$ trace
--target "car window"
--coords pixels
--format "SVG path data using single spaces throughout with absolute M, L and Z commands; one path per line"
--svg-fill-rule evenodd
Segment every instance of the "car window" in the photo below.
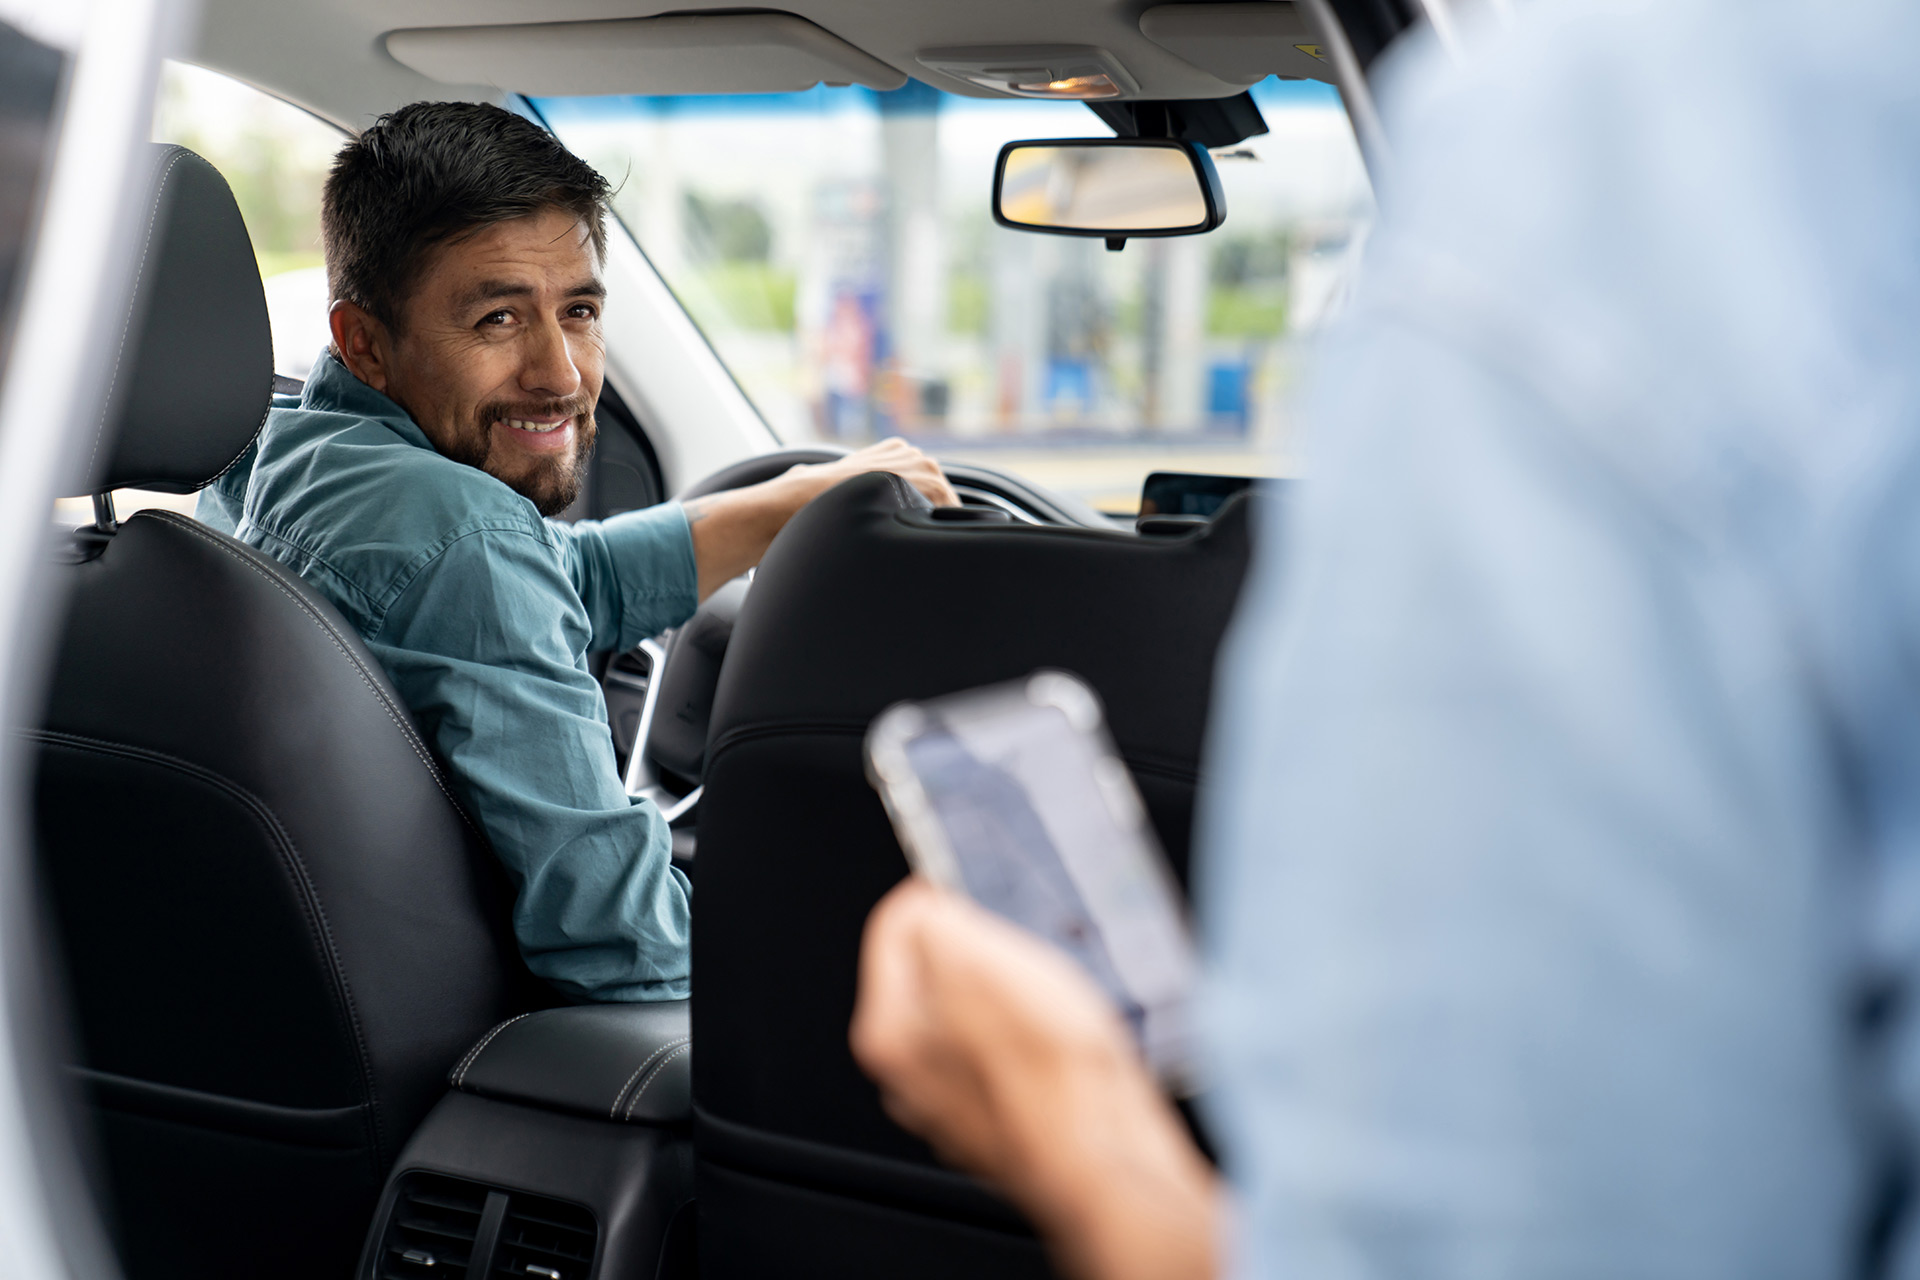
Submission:
M 958 98 L 914 82 L 893 93 L 820 86 L 806 93 L 705 97 L 544 98 L 534 104 L 564 142 L 610 177 L 620 217 L 776 433 L 789 444 L 823 440 L 853 445 L 899 433 L 952 458 L 999 464 L 1114 513 L 1135 510 L 1142 478 L 1155 468 L 1265 475 L 1290 470 L 1286 400 L 1298 340 L 1324 315 L 1371 220 L 1372 199 L 1349 124 L 1331 86 L 1269 79 L 1252 91 L 1271 131 L 1215 153 L 1227 199 L 1227 224 L 1206 236 L 1133 241 L 1112 253 L 1098 240 L 1029 234 L 995 226 L 988 209 L 994 158 L 1002 143 L 1021 137 L 1108 136 L 1110 132 L 1080 103 Z
M 275 372 L 303 379 L 317 353 L 327 343 L 327 296 L 319 227 L 320 192 L 328 167 L 345 133 L 287 102 L 224 75 L 171 60 L 163 65 L 153 133 L 154 140 L 182 145 L 203 156 L 221 172 L 235 195 L 263 275 L 273 333 Z M 123 489 L 114 496 L 119 515 L 159 506 L 191 514 L 197 497 Z M 63 523 L 84 523 L 93 517 L 85 499 L 57 503 L 55 516 Z
M 219 73 L 183 63 L 165 63 L 155 119 L 154 140 L 182 145 L 203 156 L 219 170 L 232 189 L 251 238 L 265 284 L 273 330 L 276 372 L 303 380 L 316 354 L 327 344 L 327 300 L 320 229 L 320 196 L 326 174 L 346 133 L 283 100 Z

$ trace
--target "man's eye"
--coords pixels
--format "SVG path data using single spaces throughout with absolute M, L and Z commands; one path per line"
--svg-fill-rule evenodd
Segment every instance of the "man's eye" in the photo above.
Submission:
M 508 323 L 511 318 L 511 312 L 503 309 L 487 314 L 479 323 L 484 326 L 502 325 Z
M 575 305 L 569 309 L 569 315 L 578 318 L 591 320 L 597 317 L 597 308 L 591 304 L 581 303 Z

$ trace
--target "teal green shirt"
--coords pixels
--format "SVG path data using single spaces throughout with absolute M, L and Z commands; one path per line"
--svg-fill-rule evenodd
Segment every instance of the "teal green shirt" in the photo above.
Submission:
M 670 863 L 670 832 L 656 808 L 624 793 L 600 687 L 588 669 L 588 652 L 624 649 L 689 617 L 697 605 L 697 573 L 688 523 L 678 503 L 571 525 L 541 518 L 533 504 L 493 476 L 440 455 L 404 410 L 327 356 L 317 363 L 300 399 L 278 396 L 254 450 L 201 496 L 198 518 L 279 559 L 328 598 L 355 627 L 390 676 L 516 884 L 515 933 L 530 968 L 572 997 L 606 1001 L 675 999 L 689 994 L 690 884 Z

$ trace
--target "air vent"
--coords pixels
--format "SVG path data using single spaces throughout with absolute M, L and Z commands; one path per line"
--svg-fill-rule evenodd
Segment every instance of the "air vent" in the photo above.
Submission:
M 539 1280 L 587 1280 L 592 1268 L 597 1240 L 597 1226 L 594 1216 L 587 1209 L 555 1200 L 514 1193 L 509 1198 L 490 1272 L 491 1277 Z
M 403 1177 L 373 1273 L 380 1280 L 436 1280 L 464 1276 L 477 1237 L 488 1194 L 485 1187 L 461 1180 L 417 1171 Z

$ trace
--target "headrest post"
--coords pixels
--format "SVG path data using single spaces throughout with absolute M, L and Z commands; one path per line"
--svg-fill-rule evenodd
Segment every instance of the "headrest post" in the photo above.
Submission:
M 94 514 L 93 530 L 105 535 L 112 535 L 117 531 L 118 525 L 111 491 L 104 491 L 92 495 Z

